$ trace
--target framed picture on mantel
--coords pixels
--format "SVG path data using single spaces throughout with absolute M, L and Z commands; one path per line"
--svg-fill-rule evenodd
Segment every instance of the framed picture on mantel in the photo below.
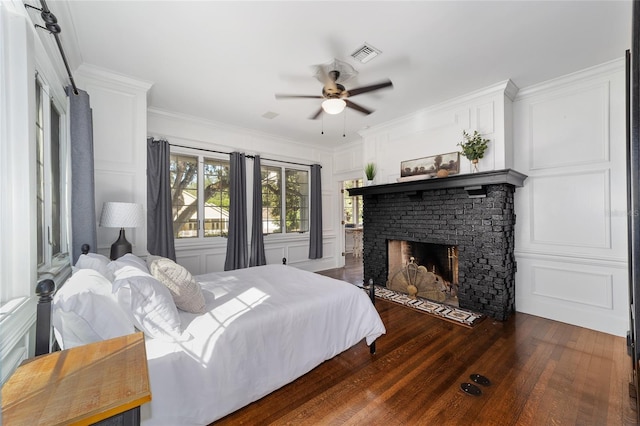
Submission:
M 460 158 L 460 152 L 450 152 L 452 153 L 441 154 L 412 160 L 402 161 L 401 164 L 401 178 L 415 177 L 420 178 L 426 178 L 438 176 L 438 171 L 447 171 L 446 175 L 459 174 Z

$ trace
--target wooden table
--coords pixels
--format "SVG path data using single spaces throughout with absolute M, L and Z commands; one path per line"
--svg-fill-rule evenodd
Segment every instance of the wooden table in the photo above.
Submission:
M 2 422 L 7 425 L 66 425 L 70 424 L 89 425 L 114 416 L 122 416 L 126 425 L 139 423 L 139 406 L 151 400 L 146 354 L 143 332 L 56 352 L 25 360 L 2 387 Z

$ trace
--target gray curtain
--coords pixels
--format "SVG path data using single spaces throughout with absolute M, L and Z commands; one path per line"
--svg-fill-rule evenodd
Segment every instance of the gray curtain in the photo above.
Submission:
M 69 113 L 70 127 L 69 132 L 71 150 L 70 154 L 71 162 L 71 225 L 72 237 L 71 246 L 72 264 L 76 263 L 81 253 L 82 244 L 88 244 L 94 253 L 97 247 L 95 195 L 92 114 L 89 96 L 86 91 L 78 90 L 77 96 L 71 87 L 67 87 L 66 92 L 70 100 L 70 109 Z
M 245 156 L 243 153 L 234 152 L 230 154 L 230 196 L 229 225 L 227 247 L 224 271 L 239 269 L 247 267 L 248 248 L 247 237 L 247 220 L 246 187 Z
M 148 137 L 147 142 L 147 250 L 152 254 L 176 260 L 174 240 L 173 218 L 170 177 L 170 144 L 165 140 L 156 140 Z
M 252 223 L 251 246 L 249 266 L 255 266 L 266 265 L 266 260 L 264 248 L 264 242 L 262 226 L 262 189 L 261 166 L 260 156 L 256 155 L 254 158 L 253 172 Z
M 314 259 L 323 258 L 323 240 L 322 217 L 322 201 L 321 178 L 321 166 L 317 164 L 311 165 L 311 176 L 310 182 L 311 186 L 310 201 L 310 235 L 309 258 Z

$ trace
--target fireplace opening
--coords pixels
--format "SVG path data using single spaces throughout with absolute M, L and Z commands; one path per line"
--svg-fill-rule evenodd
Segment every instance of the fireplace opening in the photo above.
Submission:
M 454 245 L 445 245 L 402 240 L 387 240 L 387 249 L 388 269 L 387 286 L 394 290 L 448 304 L 458 306 L 458 247 Z

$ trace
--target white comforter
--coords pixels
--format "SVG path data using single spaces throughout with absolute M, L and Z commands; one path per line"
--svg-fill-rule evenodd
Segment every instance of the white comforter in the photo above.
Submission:
M 348 283 L 283 265 L 270 265 L 240 270 L 202 275 L 196 278 L 203 286 L 207 312 L 201 316 L 180 311 L 183 328 L 193 337 L 181 343 L 171 343 L 147 338 L 147 353 L 153 401 L 142 406 L 142 420 L 145 425 L 205 425 L 234 411 L 288 383 L 364 339 L 369 344 L 386 331 L 383 323 L 365 292 Z

